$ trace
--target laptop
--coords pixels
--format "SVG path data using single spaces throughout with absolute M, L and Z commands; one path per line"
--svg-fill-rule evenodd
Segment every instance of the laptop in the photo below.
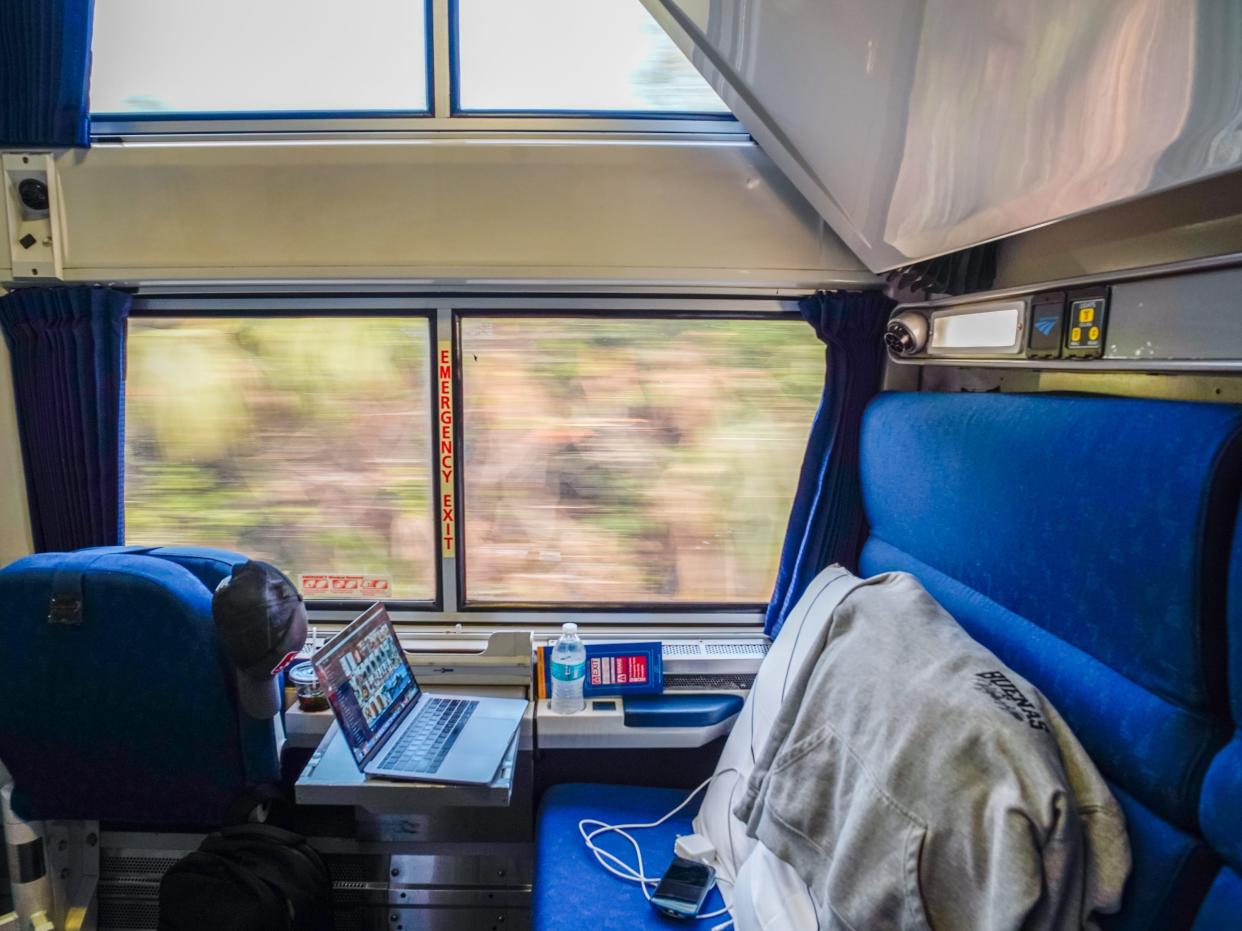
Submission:
M 373 604 L 313 657 L 313 664 L 359 769 L 366 775 L 398 780 L 475 784 L 491 783 L 513 739 L 526 708 L 526 700 L 484 697 L 433 695 L 422 692 L 411 671 L 384 605 Z

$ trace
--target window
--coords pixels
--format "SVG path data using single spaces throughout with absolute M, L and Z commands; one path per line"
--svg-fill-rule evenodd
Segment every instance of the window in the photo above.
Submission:
M 416 0 L 217 0 L 210 2 L 176 2 L 172 0 L 103 0 L 95 6 L 91 100 L 93 113 L 108 115 L 391 112 L 424 113 L 430 110 L 426 7 Z
M 254 0 L 219 0 L 193 3 L 170 0 L 103 0 L 95 5 L 92 45 L 91 106 L 96 134 L 338 131 L 511 130 L 703 131 L 745 134 L 722 100 L 638 0 Z
M 163 315 L 130 318 L 125 421 L 125 518 L 127 543 L 219 546 L 271 561 L 295 578 L 302 574 L 388 581 L 391 600 L 432 601 L 437 596 L 437 552 L 431 457 L 430 324 L 428 317 L 177 317 Z
M 806 441 L 823 383 L 824 350 L 804 322 L 789 317 L 733 318 L 504 317 L 467 315 L 460 322 L 462 398 L 464 587 L 468 604 L 765 604 L 770 596 Z
M 726 106 L 638 0 L 456 0 L 457 101 L 462 111 L 520 112 L 659 113 L 729 115 Z
M 655 611 L 691 622 L 751 623 L 770 596 L 809 430 L 823 387 L 824 350 L 809 326 L 774 301 L 759 310 L 735 311 L 729 302 L 633 299 L 622 310 L 601 299 L 583 311 L 580 299 L 505 300 L 467 299 L 467 310 L 403 311 L 401 298 L 378 298 L 282 299 L 267 309 L 250 298 L 195 306 L 175 297 L 141 300 L 130 320 L 125 405 L 125 534 L 127 544 L 216 546 L 270 561 L 303 583 L 306 597 L 353 603 L 381 600 L 463 621 L 472 610 L 491 620 L 508 609 L 614 608 L 638 623 Z M 440 584 L 440 569 L 456 575 L 455 584 Z

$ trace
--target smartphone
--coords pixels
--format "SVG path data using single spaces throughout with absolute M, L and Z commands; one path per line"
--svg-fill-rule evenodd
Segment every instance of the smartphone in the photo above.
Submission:
M 692 860 L 675 857 L 659 883 L 650 901 L 653 907 L 664 914 L 678 918 L 695 918 L 715 882 L 715 869 L 709 866 Z

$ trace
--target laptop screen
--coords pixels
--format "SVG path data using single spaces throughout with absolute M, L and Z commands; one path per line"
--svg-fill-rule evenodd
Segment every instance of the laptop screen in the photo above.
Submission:
M 382 742 L 384 737 L 395 725 L 404 710 L 418 699 L 420 692 L 407 663 L 394 629 L 383 606 L 375 604 L 354 621 L 313 658 L 314 666 L 357 763 L 362 764 Z

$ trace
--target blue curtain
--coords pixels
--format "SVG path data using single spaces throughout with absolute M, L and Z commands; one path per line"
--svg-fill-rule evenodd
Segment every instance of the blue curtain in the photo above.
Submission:
M 815 294 L 800 302 L 800 312 L 826 346 L 826 374 L 823 394 L 811 430 L 780 561 L 775 591 L 767 611 L 765 630 L 773 638 L 811 580 L 826 566 L 836 561 L 854 571 L 866 530 L 859 474 L 859 448 L 861 419 L 866 404 L 881 387 L 884 359 L 882 336 L 893 302 L 880 292 L 841 292 Z
M 124 360 L 126 325 L 131 299 L 127 293 L 96 287 L 22 289 L 0 297 L 0 323 L 10 354 L 35 551 L 67 551 L 86 546 L 118 544 L 121 539 L 121 505 Z
M 0 147 L 64 147 L 89 145 L 89 106 L 88 102 L 93 0 L 0 0 Z

